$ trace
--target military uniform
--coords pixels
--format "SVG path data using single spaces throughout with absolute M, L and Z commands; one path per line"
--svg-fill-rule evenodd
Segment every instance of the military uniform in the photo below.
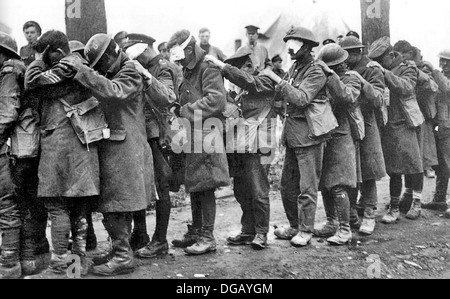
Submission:
M 226 186 L 230 184 L 229 171 L 224 146 L 220 153 L 207 153 L 203 145 L 201 152 L 194 150 L 202 143 L 207 135 L 213 132 L 209 129 L 197 129 L 196 126 L 202 125 L 209 117 L 224 121 L 223 113 L 226 103 L 226 93 L 223 83 L 223 79 L 218 68 L 204 61 L 205 53 L 197 44 L 194 49 L 196 57 L 184 69 L 184 79 L 179 91 L 179 96 L 181 107 L 181 117 L 189 121 L 191 125 L 191 136 L 193 137 L 189 153 L 186 154 L 185 173 L 185 182 L 186 192 L 191 193 L 191 205 L 193 221 L 192 228 L 197 231 L 201 230 L 199 242 L 185 249 L 187 253 L 197 254 L 215 250 L 216 246 L 213 234 L 216 210 L 215 196 L 214 192 L 217 188 Z M 194 113 L 202 112 L 201 119 L 194 119 Z M 198 137 L 196 141 L 193 136 Z
M 25 64 L 26 68 L 27 67 L 35 60 L 36 49 L 35 51 L 32 47 L 32 45 L 28 45 L 23 47 L 20 49 L 20 55 L 22 60 Z
M 257 248 L 264 248 L 266 244 L 269 230 L 270 214 L 270 201 L 269 197 L 270 185 L 268 176 L 270 164 L 263 164 L 261 150 L 274 151 L 275 147 L 270 138 L 275 129 L 271 126 L 272 120 L 277 118 L 273 108 L 275 88 L 275 84 L 269 77 L 249 74 L 232 65 L 234 60 L 249 58 L 252 52 L 238 52 L 227 60 L 227 64 L 222 70 L 222 75 L 231 82 L 242 89 L 238 100 L 244 119 L 264 119 L 268 126 L 262 125 L 258 126 L 255 140 L 248 140 L 249 143 L 258 144 L 260 148 L 249 149 L 243 153 L 234 152 L 227 154 L 230 168 L 230 175 L 234 177 L 234 194 L 242 209 L 243 213 L 241 220 L 242 227 L 240 238 L 246 238 L 248 243 L 253 241 L 257 234 L 261 240 L 252 244 Z M 232 243 L 237 240 L 229 237 L 228 242 Z M 269 140 L 258 140 L 264 136 Z M 227 134 L 227 145 L 229 136 Z
M 98 149 L 96 144 L 89 145 L 89 149 L 81 143 L 66 113 L 65 105 L 73 105 L 81 103 L 93 97 L 89 91 L 74 81 L 75 73 L 59 62 L 49 69 L 43 61 L 37 59 L 27 68 L 25 86 L 28 91 L 35 92 L 39 95 L 42 107 L 41 112 L 41 154 L 38 173 L 39 177 L 38 196 L 44 199 L 52 221 L 52 232 L 53 254 L 50 266 L 54 271 L 63 273 L 67 267 L 65 260 L 69 243 L 69 234 L 72 229 L 73 237 L 72 252 L 83 258 L 86 256 L 86 235 L 87 231 L 86 216 L 89 204 L 100 194 L 100 183 Z M 76 56 L 82 58 L 77 54 L 69 54 L 68 57 Z
M 5 278 L 17 276 L 16 278 L 20 277 L 20 266 L 19 262 L 20 256 L 20 231 L 22 224 L 19 207 L 11 170 L 10 160 L 8 154 L 8 148 L 7 141 L 11 134 L 14 123 L 18 118 L 18 111 L 20 107 L 20 97 L 23 87 L 23 77 L 25 70 L 24 65 L 19 61 L 14 58 L 3 63 L 0 67 L 0 112 L 2 116 L 2 120 L 0 126 L 0 229 L 2 232 L 2 237 L 0 267 L 0 278 Z M 8 271 L 17 267 L 16 273 L 9 274 Z

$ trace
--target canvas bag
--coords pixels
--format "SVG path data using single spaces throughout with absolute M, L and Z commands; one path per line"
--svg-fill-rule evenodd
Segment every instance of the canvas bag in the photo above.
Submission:
M 11 155 L 17 158 L 33 158 L 39 156 L 40 138 L 40 132 L 38 124 L 36 119 L 34 116 L 31 108 L 27 108 L 21 113 L 19 117 L 16 125 L 10 138 Z
M 70 119 L 72 126 L 78 138 L 83 145 L 87 145 L 101 140 L 110 138 L 110 131 L 106 122 L 104 114 L 99 105 L 100 104 L 97 99 L 91 97 L 91 98 L 78 104 L 72 105 L 68 104 L 64 99 L 58 99 L 63 105 L 66 112 L 66 116 Z

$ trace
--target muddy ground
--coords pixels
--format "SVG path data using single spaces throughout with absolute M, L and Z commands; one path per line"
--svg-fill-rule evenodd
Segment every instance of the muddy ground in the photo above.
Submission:
M 379 222 L 385 210 L 385 206 L 389 199 L 388 178 L 378 182 L 379 196 L 376 232 L 370 237 L 360 237 L 356 231 L 351 245 L 342 247 L 330 247 L 325 240 L 315 238 L 310 246 L 303 248 L 293 248 L 288 241 L 276 240 L 273 234 L 274 226 L 287 224 L 280 195 L 276 190 L 279 167 L 275 166 L 272 170 L 271 179 L 275 190 L 271 192 L 271 230 L 269 234 L 269 247 L 263 251 L 255 251 L 249 247 L 233 247 L 227 245 L 226 240 L 228 236 L 239 232 L 241 211 L 239 206 L 228 190 L 218 191 L 218 203 L 215 234 L 218 244 L 218 252 L 201 256 L 186 256 L 182 249 L 171 248 L 170 254 L 166 257 L 148 260 L 138 260 L 139 267 L 134 273 L 119 277 L 126 279 L 193 279 L 200 275 L 213 279 L 333 279 L 337 278 L 362 279 L 376 277 L 393 279 L 450 278 L 450 220 L 443 217 L 442 213 L 425 211 L 418 221 L 410 221 L 401 216 L 401 220 L 395 225 L 384 225 Z M 169 242 L 185 233 L 191 218 L 189 204 L 172 209 L 171 220 L 168 235 Z M 100 219 L 96 219 L 95 224 L 100 250 L 106 250 L 109 246 L 106 233 Z M 435 179 L 425 179 L 424 201 L 431 201 L 435 184 Z M 325 222 L 325 215 L 321 198 L 320 197 L 315 226 L 319 228 Z M 151 237 L 155 223 L 155 212 L 150 210 L 147 217 L 148 230 Z M 32 278 L 54 278 L 40 274 Z M 99 252 L 89 252 L 90 257 Z M 97 278 L 88 274 L 87 279 Z

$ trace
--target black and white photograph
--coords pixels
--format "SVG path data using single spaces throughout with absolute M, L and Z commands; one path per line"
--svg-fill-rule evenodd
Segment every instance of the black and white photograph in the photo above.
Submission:
M 283 289 L 279 281 L 312 280 L 347 280 L 450 279 L 450 2 L 442 0 L 163 0 L 0 0 L 0 280 L 151 280 L 165 285 L 165 296 L 278 295 Z

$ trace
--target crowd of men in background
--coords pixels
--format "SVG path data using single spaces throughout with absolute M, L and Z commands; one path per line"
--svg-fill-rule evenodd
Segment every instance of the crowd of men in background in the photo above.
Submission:
M 420 218 L 422 207 L 449 213 L 446 197 L 450 173 L 450 49 L 439 53 L 441 70 L 423 60 L 419 49 L 404 40 L 392 46 L 389 37 L 382 37 L 366 49 L 356 32 L 326 40 L 316 56 L 312 50 L 320 45 L 312 31 L 301 27 L 292 27 L 283 39 L 293 64 L 287 73 L 282 68 L 282 59 L 279 54 L 270 59 L 268 50 L 258 42 L 259 27 L 252 25 L 246 27 L 248 42 L 229 58 L 209 42 L 211 32 L 206 28 L 199 30 L 199 43 L 189 30 L 178 31 L 170 39 L 154 48 L 155 39 L 145 34 L 120 32 L 113 39 L 105 34 L 96 34 L 85 45 L 78 41 L 69 41 L 64 33 L 53 30 L 43 33 L 38 23 L 30 20 L 22 28 L 29 44 L 19 49 L 11 35 L 0 33 L 0 224 L 2 235 L 0 266 L 0 278 L 16 278 L 45 271 L 65 276 L 72 254 L 81 257 L 81 275 L 115 276 L 135 271 L 135 258 L 153 258 L 167 255 L 169 250 L 167 237 L 171 208 L 170 192 L 178 192 L 182 184 L 190 195 L 192 220 L 185 235 L 171 242 L 191 256 L 217 251 L 214 233 L 216 210 L 215 190 L 233 183 L 234 194 L 242 209 L 241 233 L 226 240 L 232 246 L 250 246 L 256 250 L 266 249 L 270 218 L 269 178 L 270 158 L 276 149 L 276 143 L 269 140 L 276 128 L 270 120 L 281 118 L 284 125 L 281 140 L 286 150 L 281 181 L 281 196 L 289 225 L 277 228 L 274 233 L 278 239 L 287 240 L 295 247 L 307 247 L 314 236 L 327 239 L 329 244 L 339 246 L 350 243 L 353 233 L 372 235 L 376 227 L 377 181 L 389 175 L 390 181 L 390 203 L 381 221 L 386 224 L 395 224 L 403 212 L 411 221 Z M 232 152 L 203 150 L 177 153 L 171 150 L 175 130 L 174 121 L 182 118 L 192 125 L 187 136 L 198 134 L 196 123 L 200 123 L 200 144 L 207 144 L 208 138 L 222 126 L 246 150 Z M 87 259 L 86 252 L 97 248 L 97 242 L 92 221 L 92 212 L 101 212 L 111 245 L 109 252 Z M 435 195 L 431 203 L 422 203 L 423 176 L 434 177 L 434 170 L 437 178 Z M 155 231 L 151 240 L 147 232 L 146 212 L 157 190 Z M 314 229 L 318 192 L 323 196 L 327 222 L 320 230 Z M 258 132 L 239 141 L 238 126 L 245 126 Z M 51 254 L 46 232 L 48 214 L 51 222 Z M 204 124 L 212 118 L 220 120 L 219 126 L 208 128 Z

